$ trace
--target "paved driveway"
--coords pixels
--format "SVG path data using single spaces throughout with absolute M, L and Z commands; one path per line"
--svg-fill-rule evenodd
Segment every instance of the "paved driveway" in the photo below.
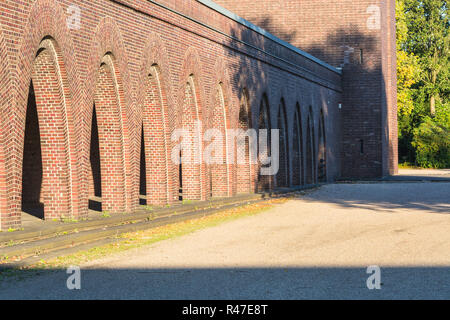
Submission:
M 0 298 L 77 298 L 218 299 L 228 299 L 377 298 L 450 298 L 450 183 L 379 183 L 375 184 L 342 184 L 328 185 L 313 193 L 278 206 L 264 213 L 230 222 L 185 236 L 116 255 L 82 266 L 81 276 L 82 290 L 70 291 L 66 288 L 67 274 L 62 270 L 17 282 L 0 283 Z M 372 264 L 381 268 L 381 290 L 369 290 L 365 284 L 369 275 L 365 271 Z

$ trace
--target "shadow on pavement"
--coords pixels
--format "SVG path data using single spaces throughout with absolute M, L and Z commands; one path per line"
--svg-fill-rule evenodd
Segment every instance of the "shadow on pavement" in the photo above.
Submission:
M 302 196 L 298 199 L 316 202 L 333 203 L 343 207 L 354 208 L 361 208 L 376 211 L 393 211 L 397 209 L 406 209 L 412 212 L 417 211 L 427 211 L 431 213 L 450 214 L 450 183 L 375 183 L 373 184 L 340 184 L 326 185 L 316 192 L 310 193 L 306 196 Z
M 372 275 L 367 273 L 367 267 L 294 268 L 266 268 L 182 269 L 95 269 L 81 270 L 81 290 L 68 290 L 66 284 L 69 275 L 64 270 L 42 271 L 40 276 L 17 281 L 6 280 L 0 283 L 0 299 L 189 299 L 312 299 L 450 299 L 450 267 L 381 267 L 381 290 L 371 290 L 367 289 L 367 279 Z

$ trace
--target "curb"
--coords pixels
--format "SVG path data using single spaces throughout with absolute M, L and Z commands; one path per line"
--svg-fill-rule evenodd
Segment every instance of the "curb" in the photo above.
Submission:
M 65 235 L 58 235 L 54 232 L 43 238 L 33 238 L 24 243 L 0 248 L 0 255 L 11 257 L 24 257 L 17 261 L 0 264 L 0 271 L 11 269 L 18 269 L 32 265 L 45 258 L 46 260 L 82 250 L 86 250 L 99 245 L 122 240 L 117 237 L 125 233 L 146 230 L 175 223 L 194 219 L 211 215 L 218 212 L 242 206 L 266 201 L 281 196 L 288 196 L 296 192 L 301 191 L 310 190 L 319 187 L 316 185 L 304 188 L 294 188 L 287 190 L 275 191 L 269 194 L 259 194 L 246 197 L 228 198 L 229 201 L 221 201 L 199 208 L 195 205 L 185 209 L 183 212 L 173 210 L 162 210 L 152 217 L 148 213 L 144 214 L 139 214 L 127 215 L 127 219 L 120 219 L 120 224 L 105 223 L 105 220 L 101 220 L 104 224 L 85 224 L 91 228 L 86 228 L 82 230 Z M 136 221 L 136 217 L 141 218 Z

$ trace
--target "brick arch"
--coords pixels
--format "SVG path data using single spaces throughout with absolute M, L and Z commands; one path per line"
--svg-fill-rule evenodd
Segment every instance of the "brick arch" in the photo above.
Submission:
M 273 90 L 273 94 L 269 97 L 270 99 L 269 101 L 270 105 L 274 106 L 272 112 L 272 120 L 273 128 L 278 128 L 278 117 L 280 109 L 281 103 L 284 105 L 286 115 L 290 114 L 292 108 L 295 104 L 295 100 L 293 100 L 289 91 L 289 82 L 280 84 Z M 286 121 L 287 127 L 288 129 L 290 126 L 290 121 Z
M 147 40 L 142 54 L 138 96 L 138 103 L 137 125 L 139 141 L 137 147 L 141 153 L 144 148 L 146 155 L 145 159 L 141 157 L 141 161 L 145 160 L 146 175 L 145 179 L 140 179 L 139 188 L 141 183 L 145 185 L 148 203 L 161 204 L 174 202 L 177 195 L 174 175 L 177 168 L 171 160 L 171 153 L 172 147 L 171 136 L 176 118 L 176 110 L 172 95 L 172 89 L 170 85 L 170 66 L 167 59 L 168 54 L 163 41 L 158 34 L 151 34 Z M 144 145 L 141 137 L 143 125 L 148 137 L 144 137 Z M 141 177 L 144 173 L 141 162 Z M 151 181 L 155 181 L 157 185 L 150 185 Z M 151 143 L 151 139 L 158 143 Z
M 246 140 L 239 143 L 244 147 L 241 149 L 237 147 L 236 154 L 236 183 L 237 193 L 250 193 L 255 189 L 254 177 L 254 173 L 250 151 L 250 142 L 249 137 L 244 136 L 238 139 L 244 139 Z M 251 107 L 249 93 L 245 86 L 240 93 L 238 119 L 238 124 L 237 128 L 245 132 L 252 128 L 251 123 L 252 116 L 251 111 Z
M 186 52 L 184 58 L 184 62 L 180 79 L 178 94 L 177 127 L 188 130 L 192 141 L 197 141 L 202 140 L 204 133 L 205 114 L 204 110 L 207 103 L 205 92 L 205 88 L 202 81 L 203 77 L 202 65 L 197 50 L 191 47 Z M 192 148 L 192 156 L 190 159 L 183 159 L 183 163 L 180 170 L 177 170 L 177 179 L 178 185 L 183 184 L 183 199 L 188 200 L 205 200 L 207 197 L 207 188 L 205 176 L 206 166 L 202 158 L 203 143 L 200 142 Z M 196 125 L 197 121 L 202 121 L 201 129 Z M 194 159 L 195 151 L 200 156 Z M 194 132 L 199 131 L 198 135 Z M 186 160 L 190 162 L 186 164 Z
M 228 72 L 223 59 L 217 59 L 214 65 L 215 74 L 212 89 L 210 101 L 212 102 L 212 106 L 208 109 L 207 118 L 207 127 L 211 129 L 215 129 L 219 130 L 223 137 L 222 144 L 222 154 L 216 163 L 210 164 L 208 170 L 209 178 L 207 181 L 211 195 L 215 197 L 223 197 L 233 195 L 236 191 L 234 182 L 235 168 L 233 164 L 235 160 L 230 158 L 235 154 L 235 150 L 229 150 L 234 144 L 230 141 L 229 130 L 236 127 L 235 123 L 232 116 L 234 109 L 232 97 L 232 91 L 230 85 Z
M 273 120 L 274 109 L 272 103 L 273 99 L 272 95 L 270 91 L 270 83 L 266 83 L 262 84 L 254 84 L 249 88 L 250 92 L 253 92 L 254 97 L 252 105 L 253 125 L 254 128 L 259 129 L 260 121 L 261 109 L 264 102 L 267 107 L 268 121 L 270 128 L 275 128 Z
M 128 55 L 125 48 L 122 33 L 113 19 L 109 17 L 104 17 L 98 24 L 95 32 L 91 40 L 91 48 L 88 61 L 88 75 L 85 84 L 86 99 L 88 104 L 87 110 L 92 111 L 89 103 L 93 102 L 95 84 L 98 77 L 98 67 L 107 52 L 111 53 L 115 58 L 116 73 L 120 76 L 120 96 L 123 106 L 125 119 L 131 123 L 133 118 L 132 111 L 132 84 L 128 69 Z
M 258 168 L 258 174 L 257 189 L 258 191 L 271 190 L 273 186 L 273 176 L 264 176 L 260 174 L 261 168 L 263 166 L 260 162 L 260 155 L 264 154 L 271 155 L 271 134 L 270 134 L 273 127 L 271 121 L 271 107 L 270 109 L 268 94 L 264 93 L 260 101 L 260 106 L 258 110 L 258 159 L 259 163 Z M 266 150 L 261 150 L 261 130 L 267 130 L 267 145 Z
M 123 212 L 129 209 L 130 202 L 127 201 L 127 191 L 130 191 L 129 179 L 127 179 L 127 168 L 129 171 L 129 162 L 127 167 L 127 153 L 126 146 L 124 142 L 126 134 L 122 114 L 120 96 L 119 82 L 115 64 L 117 59 L 110 53 L 106 53 L 98 69 L 98 75 L 95 87 L 95 93 L 93 105 L 93 113 L 96 112 L 92 122 L 91 145 L 91 152 L 90 156 L 92 168 L 92 178 L 89 179 L 90 185 L 90 190 L 96 189 L 91 187 L 100 184 L 100 191 L 90 195 L 101 198 L 101 207 L 103 211 L 114 212 Z M 98 134 L 98 140 L 94 135 L 96 131 Z M 98 145 L 94 144 L 94 141 L 98 141 Z M 98 169 L 100 166 L 100 173 L 98 176 Z M 94 180 L 95 177 L 101 180 Z
M 221 153 L 217 154 L 213 153 L 212 156 L 216 159 L 210 159 L 213 163 L 208 164 L 208 172 L 209 178 L 207 182 L 209 186 L 210 194 L 211 197 L 221 197 L 230 196 L 232 192 L 230 183 L 231 178 L 230 174 L 231 168 L 229 156 L 229 150 L 228 131 L 230 128 L 229 114 L 226 99 L 224 95 L 224 90 L 223 83 L 221 82 L 214 87 L 213 107 L 210 109 L 211 113 L 208 120 L 208 129 L 214 129 L 221 133 L 222 141 L 220 141 L 221 147 Z M 210 142 L 206 142 L 208 145 Z
M 286 104 L 284 98 L 281 99 L 278 105 L 277 120 L 277 129 L 279 129 L 279 170 L 276 176 L 276 183 L 277 187 L 289 187 L 290 182 L 289 159 L 289 139 L 287 119 Z
M 71 152 L 67 147 L 68 139 L 66 125 L 64 90 L 60 81 L 57 65 L 54 63 L 51 51 L 47 48 L 51 46 L 51 40 L 47 39 L 43 41 L 48 46 L 42 46 L 38 52 L 32 66 L 32 79 L 30 83 L 27 106 L 22 169 L 22 184 L 21 189 L 22 211 L 47 219 L 60 219 L 61 215 L 71 217 L 71 173 L 67 160 L 67 154 Z
M 167 120 L 168 116 L 165 93 L 162 88 L 160 79 L 161 73 L 159 66 L 155 65 L 149 71 L 147 78 L 147 87 L 145 91 L 146 98 L 143 105 L 142 128 L 144 150 L 140 150 L 145 153 L 146 173 L 146 189 L 147 203 L 156 204 L 164 204 L 170 202 L 172 198 L 171 193 L 172 193 L 169 173 L 170 146 L 169 142 L 170 140 L 169 131 L 167 127 Z
M 322 108 L 319 115 L 318 137 L 317 162 L 317 178 L 318 182 L 327 182 L 327 156 L 326 131 L 324 113 Z
M 254 114 L 254 118 L 253 127 L 257 129 L 260 129 L 261 122 L 260 120 L 262 112 L 267 112 L 267 125 L 272 128 L 273 128 L 272 117 L 271 119 L 272 108 L 270 103 L 271 99 L 271 97 L 268 91 L 266 90 L 258 90 L 254 93 L 259 92 L 259 96 L 255 97 L 254 105 L 252 109 L 252 113 Z M 263 110 L 263 106 L 268 107 L 265 111 Z
M 305 183 L 309 185 L 316 183 L 316 154 L 315 149 L 316 151 L 315 130 L 315 124 L 313 111 L 311 105 L 308 110 L 308 114 L 306 128 L 306 152 L 305 156 L 306 160 L 305 167 L 306 170 Z
M 292 169 L 293 165 L 292 160 L 292 144 L 293 140 L 289 134 L 292 130 L 293 116 L 289 116 L 294 114 L 295 98 L 289 90 L 294 85 L 288 81 L 284 83 L 277 83 L 273 91 L 270 102 L 273 107 L 272 114 L 272 128 L 280 129 L 279 134 L 280 143 L 279 146 L 279 171 L 274 177 L 274 182 L 277 187 L 288 187 L 291 185 L 292 177 Z
M 238 88 L 245 88 L 248 94 L 249 126 L 250 127 L 258 132 L 259 126 L 259 118 L 261 103 L 261 98 L 264 96 L 268 104 L 270 96 L 268 92 L 269 85 L 267 72 L 262 79 L 255 79 L 253 75 L 252 68 L 248 65 L 243 65 L 240 70 L 241 74 L 250 75 L 250 76 L 239 75 L 238 84 Z M 258 187 L 259 168 L 257 151 L 258 147 L 258 143 L 256 140 L 256 148 L 253 161 L 254 163 L 251 167 L 251 192 L 258 192 Z M 259 67 L 262 68 L 261 64 Z
M 209 101 L 205 92 L 205 86 L 203 80 L 204 79 L 203 64 L 197 50 L 193 47 L 189 47 L 184 54 L 182 70 L 179 80 L 177 99 L 177 103 L 178 107 L 177 112 L 177 128 L 181 123 L 181 118 L 182 108 L 180 107 L 185 98 L 186 83 L 190 81 L 195 85 L 195 92 L 198 103 L 198 109 L 199 119 L 204 122 L 207 122 L 205 111 Z
M 102 192 L 105 185 L 107 191 L 104 204 L 102 198 L 102 209 L 113 212 L 126 211 L 134 211 L 138 205 L 138 197 L 133 191 L 133 174 L 136 164 L 132 162 L 135 152 L 132 142 L 137 140 L 136 132 L 130 130 L 130 126 L 137 123 L 133 111 L 133 102 L 131 94 L 131 83 L 128 68 L 128 57 L 123 43 L 123 39 L 120 30 L 111 18 L 105 17 L 99 23 L 91 41 L 91 50 L 88 62 L 88 75 L 85 84 L 85 117 L 84 154 L 87 160 L 89 156 L 92 135 L 91 131 L 92 127 L 94 106 L 97 102 L 100 90 L 112 98 L 108 103 L 113 103 L 109 106 L 117 114 L 113 117 L 114 121 L 107 122 L 100 119 L 101 115 L 97 108 L 99 142 L 100 148 L 100 163 L 108 160 L 114 162 L 114 170 L 118 170 L 113 177 L 109 177 L 111 181 L 104 180 L 108 176 L 101 174 Z M 115 140 L 115 150 L 122 153 L 114 160 L 113 156 L 102 160 L 103 149 L 107 147 L 106 141 L 101 132 L 105 133 L 106 127 L 101 129 L 102 123 L 118 127 L 121 133 Z M 84 163 L 87 181 L 84 182 L 88 190 L 92 190 L 92 173 L 89 162 Z M 123 187 L 121 191 L 113 184 L 119 182 Z M 103 140 L 104 147 L 101 146 Z M 102 114 L 106 117 L 106 113 Z
M 31 79 L 36 57 L 36 53 L 40 50 L 45 53 L 45 59 L 49 64 L 47 71 L 51 74 L 53 85 L 49 88 L 59 95 L 59 101 L 52 101 L 60 106 L 57 110 L 61 119 L 61 126 L 64 131 L 65 142 L 60 146 L 65 150 L 65 161 L 67 165 L 66 169 L 68 174 L 68 187 L 64 196 L 69 198 L 66 202 L 68 203 L 67 210 L 57 213 L 50 213 L 50 217 L 58 217 L 62 215 L 77 218 L 83 216 L 87 211 L 83 210 L 84 206 L 80 200 L 80 186 L 81 170 L 79 154 L 81 130 L 79 125 L 82 121 L 81 117 L 75 118 L 73 114 L 78 114 L 80 103 L 82 99 L 82 92 L 79 87 L 79 80 L 72 39 L 66 24 L 66 19 L 63 9 L 53 0 L 38 0 L 33 4 L 23 31 L 23 36 L 18 47 L 18 62 L 17 67 L 20 71 L 17 76 L 14 91 L 16 108 L 11 108 L 11 120 L 5 127 L 13 126 L 14 130 L 11 130 L 6 142 L 13 150 L 17 150 L 18 157 L 12 159 L 8 165 L 12 165 L 11 173 L 14 177 L 11 194 L 17 202 L 12 211 L 13 218 L 20 221 L 21 185 L 16 185 L 22 182 L 22 165 L 24 146 L 25 120 Z
M 5 230 L 9 228 L 17 228 L 20 224 L 20 220 L 16 219 L 11 219 L 10 210 L 10 201 L 8 197 L 7 179 L 8 179 L 6 172 L 5 161 L 5 149 L 4 145 L 5 141 L 5 133 L 3 130 L 8 119 L 8 112 L 13 102 L 11 78 L 10 65 L 9 58 L 7 54 L 6 45 L 0 25 L 0 123 L 2 124 L 0 130 L 0 199 L 0 230 Z
M 218 58 L 215 63 L 214 66 L 213 90 L 210 95 L 210 101 L 212 101 L 214 105 L 217 100 L 217 96 L 215 90 L 219 84 L 220 85 L 222 93 L 226 116 L 226 121 L 228 124 L 228 128 L 236 127 L 237 123 L 237 119 L 235 119 L 231 116 L 236 112 L 235 107 L 233 100 L 233 91 L 230 84 L 230 78 L 226 64 L 222 58 Z M 210 111 L 207 115 L 208 119 L 214 113 L 211 108 Z M 207 125 L 211 125 L 210 121 Z
M 303 185 L 304 181 L 304 165 L 303 130 L 302 113 L 301 108 L 299 103 L 297 101 L 294 113 L 292 129 L 293 131 L 292 135 L 293 147 L 292 161 L 293 181 L 293 186 L 298 186 Z

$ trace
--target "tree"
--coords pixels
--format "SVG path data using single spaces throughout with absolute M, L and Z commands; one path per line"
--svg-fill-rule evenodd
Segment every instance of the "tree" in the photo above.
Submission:
M 447 105 L 437 111 L 434 118 L 427 116 L 420 126 L 414 129 L 414 136 L 412 144 L 417 149 L 417 161 L 419 165 L 423 167 L 444 168 L 450 167 L 450 109 Z
M 427 99 L 429 103 L 429 112 L 433 117 L 436 111 L 436 101 L 441 101 L 441 98 L 448 99 L 450 85 L 449 81 L 450 73 L 449 36 L 449 26 L 448 5 L 447 1 L 441 0 L 401 0 L 404 6 L 403 10 L 407 27 L 407 37 L 402 44 L 402 48 L 404 52 L 417 56 L 422 73 L 420 91 Z
M 450 166 L 449 141 L 450 117 L 449 88 L 450 67 L 448 2 L 440 0 L 396 0 L 397 40 L 398 115 L 399 133 L 399 157 L 407 161 L 416 163 L 425 167 L 436 167 L 441 168 Z
M 409 116 L 414 109 L 413 92 L 412 86 L 416 84 L 420 79 L 420 68 L 418 59 L 413 52 L 409 52 L 406 50 L 406 46 L 408 39 L 408 26 L 405 11 L 405 4 L 404 0 L 396 0 L 396 23 L 397 31 L 396 35 L 397 55 L 397 74 L 398 106 L 399 116 Z

